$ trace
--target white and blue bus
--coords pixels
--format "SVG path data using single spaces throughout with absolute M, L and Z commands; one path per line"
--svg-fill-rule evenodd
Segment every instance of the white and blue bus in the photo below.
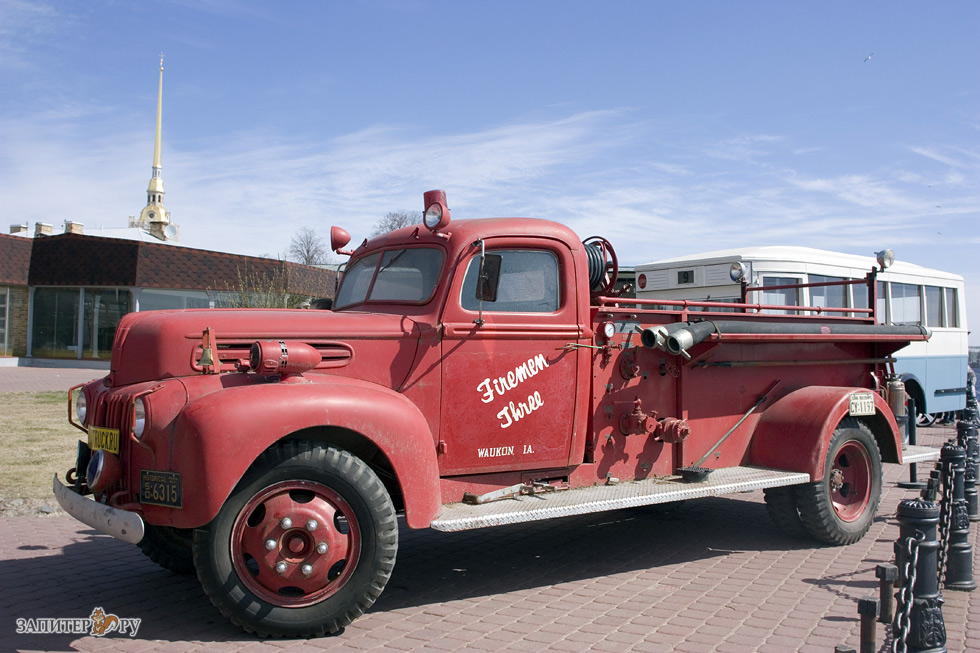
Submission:
M 915 399 L 920 424 L 930 425 L 938 416 L 965 408 L 968 362 L 968 343 L 963 276 L 897 261 L 877 274 L 877 306 L 869 306 L 869 289 L 866 283 L 841 284 L 847 280 L 863 280 L 877 262 L 875 258 L 801 247 L 764 246 L 708 252 L 635 266 L 636 298 L 648 300 L 653 299 L 791 306 L 809 307 L 829 310 L 853 308 L 854 312 L 837 310 L 837 315 L 873 315 L 882 323 L 901 325 L 925 325 L 933 333 L 929 341 L 912 343 L 895 354 L 896 372 L 901 375 L 910 396 Z M 744 297 L 742 279 L 747 287 Z M 772 313 L 778 309 L 762 309 Z M 786 287 L 810 284 L 804 287 Z

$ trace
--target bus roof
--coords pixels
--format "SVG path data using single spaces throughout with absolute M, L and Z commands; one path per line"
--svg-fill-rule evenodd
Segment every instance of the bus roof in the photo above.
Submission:
M 637 271 L 657 270 L 674 267 L 680 264 L 707 264 L 737 261 L 754 262 L 779 262 L 783 261 L 845 267 L 868 271 L 877 263 L 873 256 L 865 256 L 797 246 L 755 246 L 711 251 L 656 261 L 636 266 Z M 895 263 L 888 268 L 888 272 L 941 278 L 962 281 L 963 277 L 953 273 L 927 268 L 895 258 Z

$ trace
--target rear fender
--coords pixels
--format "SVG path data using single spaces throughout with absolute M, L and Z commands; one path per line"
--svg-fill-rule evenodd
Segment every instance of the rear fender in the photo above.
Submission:
M 229 388 L 203 396 L 188 404 L 178 419 L 173 448 L 170 453 L 170 470 L 180 472 L 185 499 L 183 509 L 170 511 L 170 525 L 183 528 L 198 527 L 212 520 L 240 479 L 263 451 L 276 442 L 299 431 L 326 426 L 341 428 L 360 434 L 378 447 L 392 465 L 403 494 L 407 524 L 414 528 L 426 527 L 439 509 L 440 491 L 434 439 L 423 416 L 415 405 L 402 395 L 386 388 L 354 379 L 339 379 L 325 382 L 264 384 Z M 193 501 L 186 501 L 188 493 L 193 493 Z
M 833 432 L 842 420 L 849 415 L 849 398 L 852 393 L 868 389 L 815 386 L 810 386 L 795 390 L 780 398 L 764 412 L 755 429 L 749 451 L 749 464 L 765 467 L 809 473 L 812 482 L 822 479 L 825 472 L 826 455 Z M 884 462 L 901 462 L 901 439 L 896 421 L 883 398 L 876 392 L 872 392 L 877 414 L 855 418 L 864 422 L 871 430 L 878 444 Z

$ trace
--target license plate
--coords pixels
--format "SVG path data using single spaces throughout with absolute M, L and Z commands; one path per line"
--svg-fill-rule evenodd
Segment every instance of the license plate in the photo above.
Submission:
M 873 393 L 855 393 L 849 396 L 849 414 L 853 416 L 863 416 L 874 415 L 876 412 Z
M 182 494 L 181 477 L 180 473 L 148 470 L 141 470 L 140 477 L 140 503 L 180 508 L 182 507 Z
M 120 430 L 111 428 L 97 427 L 92 426 L 88 430 L 88 445 L 91 450 L 105 450 L 111 453 L 118 455 L 120 450 Z

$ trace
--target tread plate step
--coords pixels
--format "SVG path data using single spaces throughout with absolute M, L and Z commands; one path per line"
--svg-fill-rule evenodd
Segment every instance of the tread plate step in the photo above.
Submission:
M 926 446 L 916 445 L 906 445 L 902 451 L 903 464 L 915 463 L 934 460 L 938 460 L 940 455 L 940 449 Z
M 810 482 L 809 474 L 746 466 L 714 469 L 705 481 L 693 483 L 682 482 L 679 476 L 663 477 L 539 494 L 495 501 L 480 505 L 452 504 L 444 506 L 430 526 L 439 531 L 458 531 L 569 516 L 754 490 Z

